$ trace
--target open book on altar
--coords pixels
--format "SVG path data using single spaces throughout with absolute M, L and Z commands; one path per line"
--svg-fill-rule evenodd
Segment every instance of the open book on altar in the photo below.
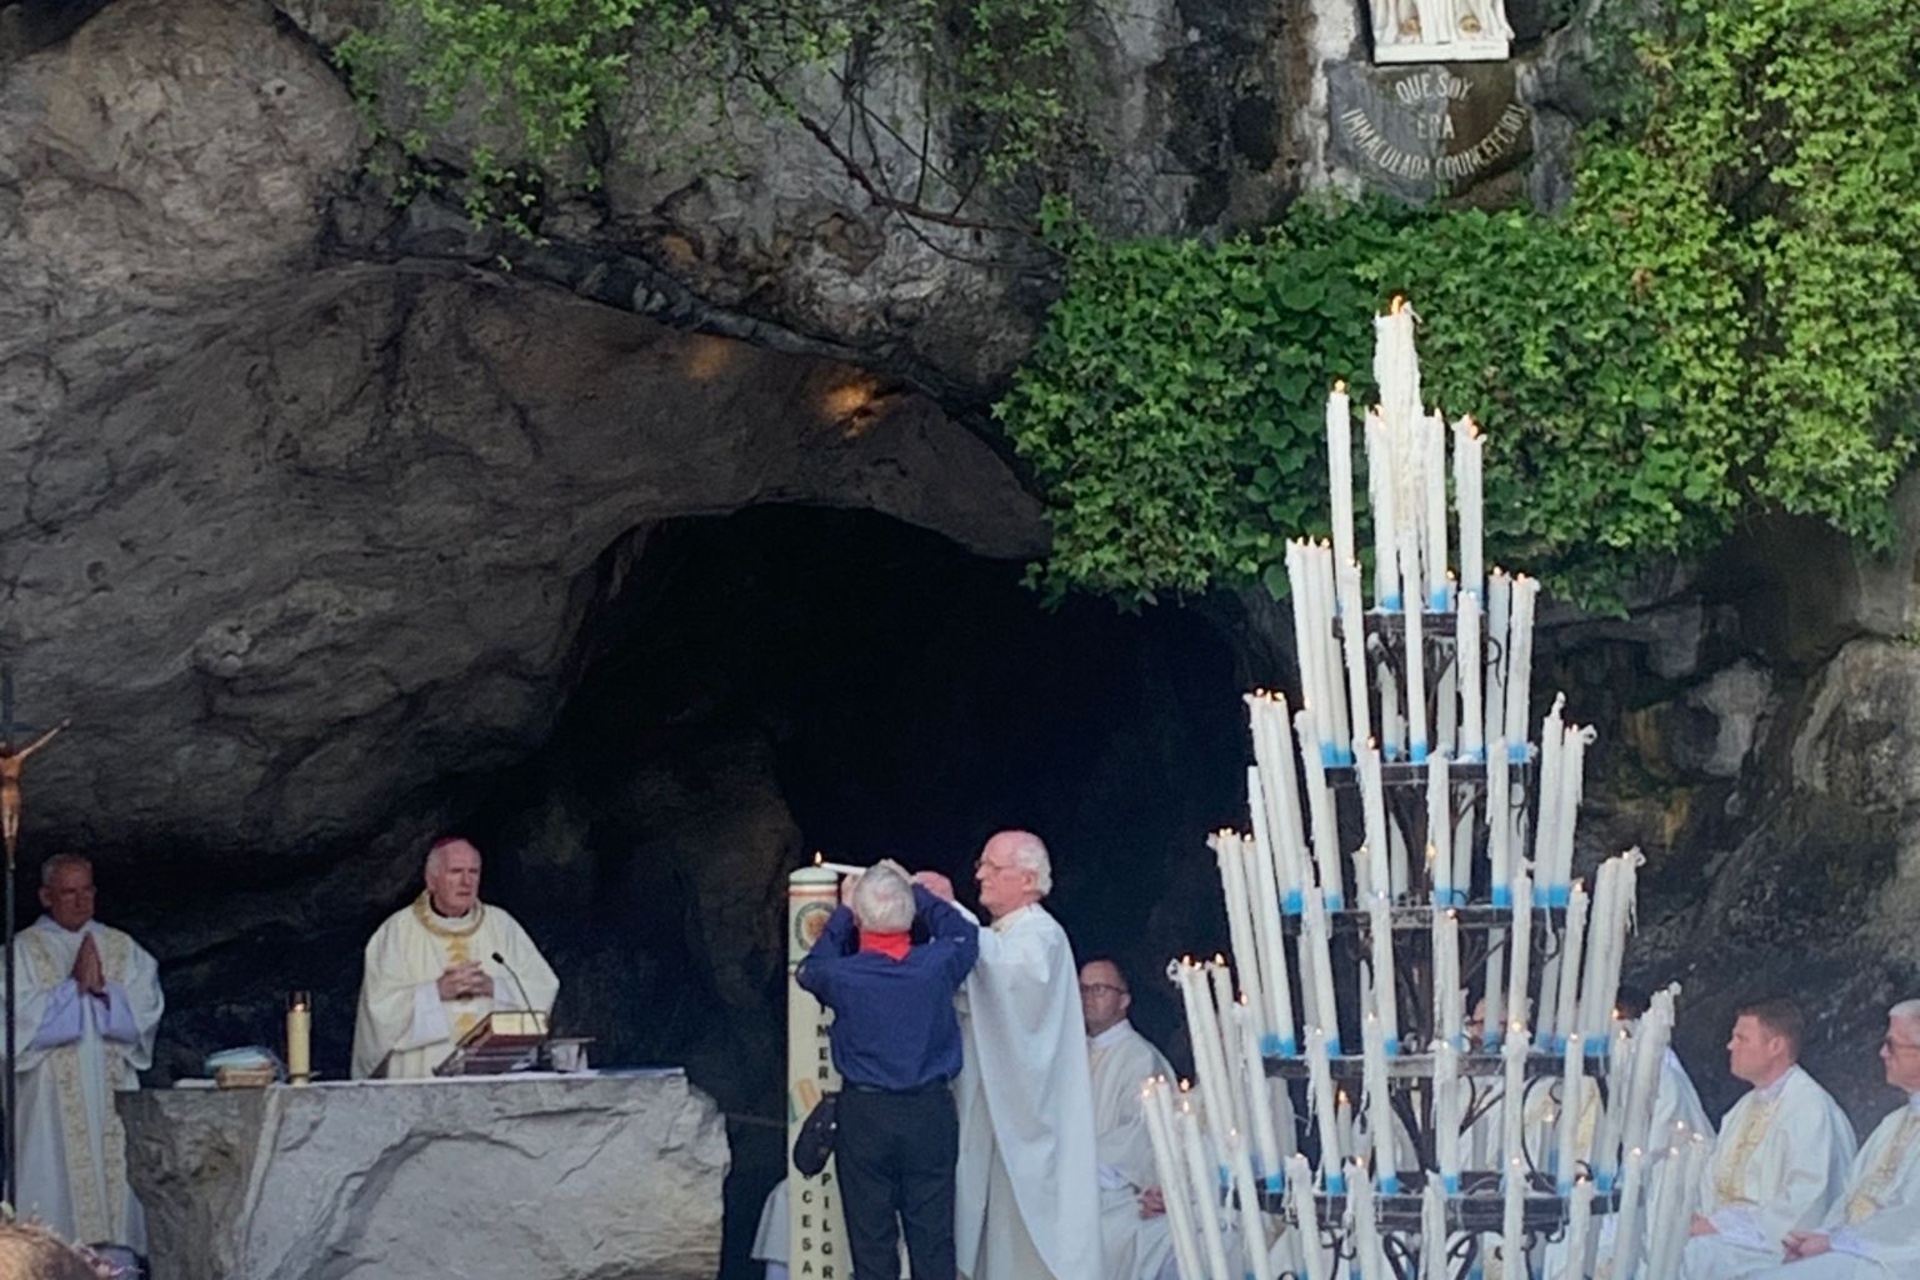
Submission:
M 548 1014 L 535 1010 L 504 1010 L 494 1012 L 483 1018 L 458 1042 L 452 1054 L 434 1070 L 437 1076 L 488 1075 L 532 1068 L 549 1034 Z

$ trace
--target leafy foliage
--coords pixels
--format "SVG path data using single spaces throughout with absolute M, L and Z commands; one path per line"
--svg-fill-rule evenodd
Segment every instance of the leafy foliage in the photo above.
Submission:
M 525 235 L 540 190 L 558 175 L 583 166 L 588 186 L 596 185 L 607 148 L 607 120 L 626 111 L 650 115 L 650 135 L 664 142 L 699 109 L 719 119 L 740 106 L 794 115 L 822 83 L 834 83 L 858 115 L 867 69 L 891 57 L 918 60 L 932 109 L 949 111 L 981 177 L 1001 183 L 1048 159 L 1069 129 L 1070 33 L 1090 0 L 387 0 L 382 25 L 350 35 L 337 52 L 368 119 L 382 136 L 395 137 L 415 163 L 401 191 L 443 180 L 423 160 L 456 120 L 468 114 L 484 139 L 464 158 L 458 180 L 476 219 L 500 218 Z M 897 122 L 872 117 L 867 126 L 891 131 Z
M 1273 578 L 1284 536 L 1325 524 L 1323 401 L 1332 377 L 1348 376 L 1364 396 L 1370 368 L 1368 314 L 1400 291 L 1428 318 L 1421 335 L 1425 391 L 1451 414 L 1471 412 L 1488 426 L 1488 533 L 1494 554 L 1545 573 L 1557 590 L 1599 605 L 1649 557 L 1709 548 L 1746 512 L 1772 508 L 1816 516 L 1876 544 L 1889 534 L 1885 497 L 1913 454 L 1915 377 L 1904 337 L 1920 319 L 1920 95 L 1912 92 L 1920 0 L 1674 0 L 1666 23 L 1634 46 L 1644 80 L 1631 115 L 1585 139 L 1573 207 L 1561 215 L 1401 210 L 1371 205 L 1300 209 L 1266 234 L 1211 246 L 1167 240 L 1104 244 L 1055 214 L 1069 285 L 998 413 L 1050 496 L 1055 550 L 1037 576 L 1050 591 L 1089 590 L 1132 602 Z

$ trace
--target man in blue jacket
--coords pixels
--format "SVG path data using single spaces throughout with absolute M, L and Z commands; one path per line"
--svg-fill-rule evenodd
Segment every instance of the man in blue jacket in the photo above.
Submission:
M 855 1280 L 899 1280 L 897 1212 L 915 1280 L 955 1280 L 954 1207 L 958 1128 L 951 1083 L 962 1067 L 962 1042 L 953 999 L 977 959 L 979 929 L 954 907 L 914 884 L 896 863 L 888 861 L 842 884 L 842 901 L 797 972 L 797 982 L 835 1013 L 830 1032 L 833 1061 L 844 1082 L 838 1104 L 835 1151 Z M 913 946 L 910 935 L 917 919 L 928 940 Z

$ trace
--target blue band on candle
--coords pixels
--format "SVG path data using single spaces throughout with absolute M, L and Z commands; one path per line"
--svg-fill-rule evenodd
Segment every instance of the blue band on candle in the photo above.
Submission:
M 1549 907 L 1564 908 L 1570 906 L 1570 885 L 1564 884 L 1557 884 L 1550 887 L 1548 891 L 1548 903 Z
M 1284 1193 L 1285 1186 L 1284 1173 L 1274 1173 L 1263 1176 L 1260 1180 L 1261 1189 L 1270 1196 L 1277 1196 Z
M 1584 1040 L 1585 1053 L 1588 1058 L 1604 1058 L 1608 1056 L 1609 1046 L 1604 1038 L 1589 1036 Z
M 1220 1189 L 1223 1194 L 1230 1194 L 1233 1189 L 1233 1180 L 1230 1166 L 1223 1164 L 1218 1167 L 1218 1176 Z
M 1335 747 L 1336 757 L 1335 766 L 1349 769 L 1355 765 L 1355 756 L 1350 747 Z
M 1615 1182 L 1615 1175 L 1610 1172 L 1596 1172 L 1595 1179 L 1595 1188 L 1597 1193 L 1603 1196 L 1609 1194 L 1613 1190 Z
M 1297 1038 L 1289 1036 L 1290 1037 L 1275 1037 L 1279 1043 L 1278 1056 L 1289 1058 L 1299 1057 L 1299 1048 Z
M 1396 763 L 1400 757 L 1400 750 L 1397 743 L 1387 743 L 1382 748 L 1382 759 L 1388 763 Z
M 1570 1196 L 1574 1188 L 1574 1179 L 1570 1177 L 1561 1177 L 1556 1180 L 1556 1193 L 1563 1197 Z
M 1483 762 L 1486 758 L 1486 752 L 1484 747 L 1477 747 L 1469 749 L 1463 749 L 1460 754 L 1461 762 Z
M 1443 1176 L 1442 1183 L 1445 1194 L 1449 1196 L 1456 1196 L 1460 1194 L 1461 1188 L 1461 1178 L 1459 1174 L 1449 1174 Z
M 1286 1053 L 1285 1044 L 1279 1035 L 1272 1033 L 1266 1033 L 1261 1036 L 1260 1050 L 1263 1057 L 1271 1058 L 1281 1056 Z
M 1486 1052 L 1498 1051 L 1501 1047 L 1501 1040 L 1498 1028 L 1490 1028 L 1483 1034 L 1482 1047 Z
M 1417 765 L 1427 763 L 1430 752 L 1429 745 L 1423 741 L 1417 741 L 1412 744 L 1410 755 L 1412 762 Z
M 1400 1181 L 1397 1173 L 1384 1173 L 1378 1179 L 1378 1189 L 1381 1194 L 1398 1194 L 1400 1187 Z
M 1330 1057 L 1336 1057 L 1343 1056 L 1340 1039 L 1337 1032 L 1328 1035 L 1327 1047 Z
M 1497 884 L 1492 887 L 1492 905 L 1497 908 L 1505 909 L 1511 907 L 1512 903 L 1511 889 L 1510 885 Z
M 1381 612 L 1396 613 L 1403 611 L 1403 597 L 1397 593 L 1390 593 L 1380 599 L 1378 607 Z
M 1284 895 L 1282 901 L 1282 911 L 1284 915 L 1298 917 L 1304 912 L 1304 898 L 1303 891 L 1298 888 L 1290 888 Z
M 1534 908 L 1543 908 L 1550 905 L 1550 897 L 1548 887 L 1536 883 L 1533 888 L 1532 900 Z
M 1324 904 L 1327 910 L 1336 912 L 1344 909 L 1343 890 L 1329 890 L 1324 895 Z
M 1326 1177 L 1326 1193 L 1330 1196 L 1340 1196 L 1346 1193 L 1346 1179 L 1344 1173 L 1337 1173 L 1329 1172 Z
M 1452 602 L 1449 593 L 1444 587 L 1436 591 L 1430 593 L 1428 599 L 1428 612 L 1437 614 L 1452 612 Z
M 1383 1045 L 1385 1056 L 1394 1057 L 1399 1055 L 1401 1051 L 1401 1042 L 1398 1035 L 1384 1038 Z
M 1529 758 L 1529 746 L 1526 742 L 1509 743 L 1509 761 L 1516 764 L 1525 764 Z

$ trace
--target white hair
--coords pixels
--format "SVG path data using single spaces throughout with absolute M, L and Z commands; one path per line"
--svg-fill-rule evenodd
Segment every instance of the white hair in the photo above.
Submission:
M 41 887 L 51 887 L 56 876 L 61 870 L 71 867 L 86 868 L 90 873 L 93 868 L 91 859 L 82 854 L 67 852 L 53 855 L 43 863 L 40 870 Z
M 1920 1032 L 1920 999 L 1911 999 L 1893 1005 L 1888 1012 L 1889 1019 L 1908 1023 Z
M 1049 853 L 1043 841 L 1037 836 L 1029 832 L 1013 832 L 1010 854 L 1014 865 L 1033 874 L 1035 890 L 1040 897 L 1045 897 L 1052 892 L 1052 878 Z
M 435 841 L 428 851 L 424 861 L 424 874 L 431 876 L 436 870 L 444 868 L 446 852 L 452 847 L 463 846 L 472 849 L 479 855 L 478 847 L 469 840 L 459 837 L 447 837 Z
M 875 932 L 896 933 L 904 932 L 912 926 L 916 911 L 912 886 L 908 879 L 895 868 L 880 864 L 867 871 L 856 883 L 852 892 L 852 907 L 863 929 Z

